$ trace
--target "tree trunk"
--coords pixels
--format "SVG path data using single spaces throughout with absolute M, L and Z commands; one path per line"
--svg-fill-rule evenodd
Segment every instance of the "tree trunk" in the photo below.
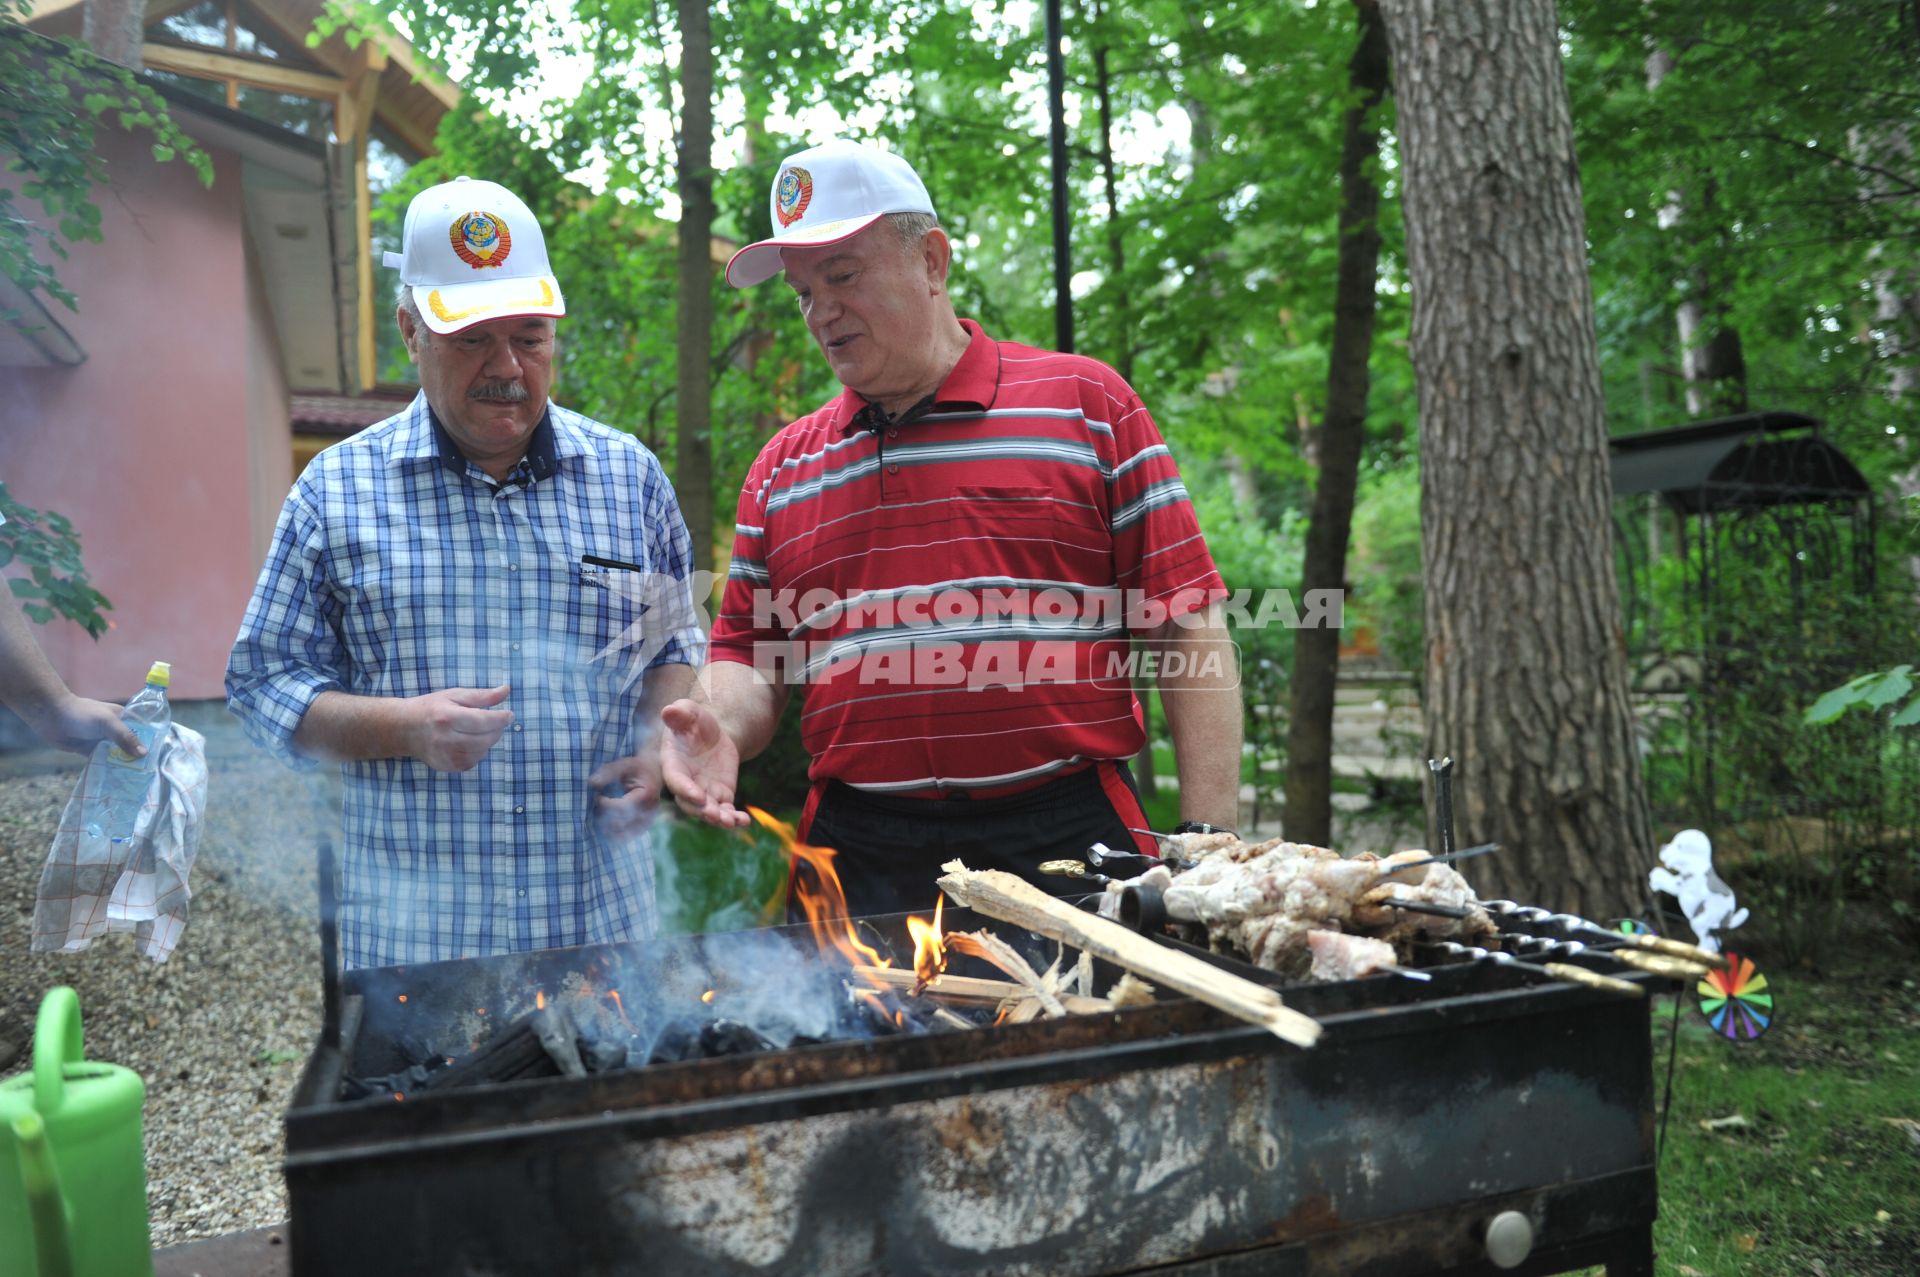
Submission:
M 681 206 L 678 240 L 678 282 L 677 413 L 675 487 L 692 542 L 694 569 L 707 572 L 713 568 L 713 512 L 711 422 L 711 351 L 713 267 L 710 258 L 714 208 L 712 171 L 713 65 L 709 16 L 705 2 L 679 0 L 678 12 L 682 41 L 681 76 L 683 104 L 680 122 L 677 180 Z
M 1675 315 L 1688 415 L 1697 417 L 1747 411 L 1748 405 L 1746 369 L 1739 332 L 1727 322 L 1727 312 L 1715 280 L 1703 266 L 1686 271 L 1688 294 L 1677 306 Z M 1687 200 L 1685 192 L 1675 187 L 1656 217 L 1662 231 L 1677 231 L 1687 220 Z M 1657 91 L 1676 65 L 1670 53 L 1656 46 L 1648 55 L 1646 66 L 1647 89 Z M 1710 233 L 1725 246 L 1725 226 L 1713 225 Z M 1711 184 L 1707 185 L 1703 207 L 1712 208 Z
M 1653 860 L 1647 803 L 1636 751 L 1614 558 L 1606 434 L 1578 174 L 1552 0 L 1380 0 L 1392 47 L 1413 306 L 1411 352 L 1420 391 L 1423 568 L 1426 582 L 1426 740 L 1430 755 L 1456 759 L 1456 842 L 1498 841 L 1506 850 L 1478 863 L 1469 874 L 1483 892 L 1603 916 L 1624 910 L 1645 894 L 1640 879 Z
M 1381 238 L 1377 218 L 1380 194 L 1372 172 L 1379 150 L 1379 125 L 1370 118 L 1388 90 L 1390 64 L 1385 31 L 1375 0 L 1354 0 L 1361 37 L 1349 63 L 1349 87 L 1355 98 L 1345 117 L 1341 169 L 1342 198 L 1334 329 L 1329 359 L 1326 408 L 1317 443 L 1319 469 L 1304 556 L 1303 591 L 1343 588 L 1369 391 L 1369 364 L 1376 311 L 1375 292 Z M 1333 725 L 1340 630 L 1324 626 L 1295 629 L 1283 828 L 1288 840 L 1330 846 Z
M 1097 101 L 1100 127 L 1099 160 L 1107 208 L 1106 229 L 1108 276 L 1114 286 L 1116 320 L 1113 356 L 1115 368 L 1129 385 L 1133 378 L 1132 333 L 1129 294 L 1124 278 L 1125 267 L 1124 228 L 1119 218 L 1116 169 L 1112 148 L 1112 88 L 1109 70 L 1109 50 L 1102 31 L 1101 41 L 1094 50 Z M 1135 690 L 1142 709 L 1145 739 L 1133 762 L 1134 778 L 1142 796 L 1153 796 L 1159 788 L 1153 751 L 1155 731 L 1151 685 L 1146 678 L 1135 678 Z M 1102 26 L 1102 10 L 1095 8 L 1093 17 L 1096 30 Z
M 143 48 L 146 5 L 140 0 L 84 0 L 82 15 L 82 40 L 96 56 L 135 71 L 143 69 Z

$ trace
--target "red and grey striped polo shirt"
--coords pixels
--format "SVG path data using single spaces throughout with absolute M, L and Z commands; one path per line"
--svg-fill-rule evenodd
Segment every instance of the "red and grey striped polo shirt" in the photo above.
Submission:
M 1173 459 L 1145 407 L 1119 375 L 1095 360 L 994 340 L 965 320 L 971 341 L 964 355 L 931 399 L 893 421 L 851 390 L 779 432 L 757 458 L 742 489 L 728 582 L 710 640 L 710 659 L 754 664 L 802 686 L 802 730 L 815 784 L 835 779 L 865 790 L 908 795 L 1016 792 L 1093 760 L 1130 758 L 1144 741 L 1140 712 L 1123 664 L 1129 634 L 1225 595 Z

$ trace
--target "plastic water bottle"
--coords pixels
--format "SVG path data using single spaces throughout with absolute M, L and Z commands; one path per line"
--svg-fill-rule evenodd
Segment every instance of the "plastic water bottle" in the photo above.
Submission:
M 170 681 L 170 665 L 166 662 L 154 662 L 143 688 L 128 701 L 120 717 L 146 749 L 142 756 L 131 755 L 110 741 L 97 744 L 93 760 L 99 780 L 89 799 L 85 827 L 88 838 L 121 843 L 131 838 L 145 802 L 157 767 L 157 747 L 171 727 L 171 713 L 166 694 Z

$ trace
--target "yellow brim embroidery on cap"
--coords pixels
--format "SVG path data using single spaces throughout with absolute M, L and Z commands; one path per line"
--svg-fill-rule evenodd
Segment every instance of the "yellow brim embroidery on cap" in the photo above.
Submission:
M 544 307 L 553 305 L 555 299 L 552 285 L 544 279 L 540 281 L 540 296 L 486 304 L 461 311 L 450 311 L 446 306 L 438 289 L 431 291 L 428 297 L 429 307 L 436 318 L 449 323 L 487 312 L 509 311 L 528 306 Z

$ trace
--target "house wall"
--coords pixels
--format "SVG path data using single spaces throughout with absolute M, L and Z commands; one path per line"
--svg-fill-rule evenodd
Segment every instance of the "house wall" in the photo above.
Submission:
M 85 562 L 96 586 L 112 601 L 112 629 L 97 642 L 64 620 L 38 628 L 42 646 L 71 687 L 83 694 L 121 701 L 137 689 L 151 660 L 172 661 L 174 695 L 181 699 L 221 697 L 224 663 L 255 577 L 261 540 L 254 492 L 267 463 L 255 455 L 253 436 L 279 425 L 285 459 L 286 399 L 272 408 L 273 388 L 249 380 L 264 345 L 249 297 L 238 158 L 210 149 L 217 177 L 209 190 L 183 162 L 154 163 L 144 136 L 103 128 L 96 137 L 112 183 L 95 194 L 102 216 L 103 243 L 74 245 L 58 273 L 79 298 L 79 314 L 64 313 L 61 320 L 89 355 L 77 368 L 0 369 L 0 475 L 21 502 L 66 513 L 81 537 Z
M 247 411 L 253 565 L 264 562 L 281 509 L 294 476 L 289 446 L 291 436 L 290 393 L 284 372 L 285 364 L 257 257 L 249 235 L 246 255 L 248 304 Z

